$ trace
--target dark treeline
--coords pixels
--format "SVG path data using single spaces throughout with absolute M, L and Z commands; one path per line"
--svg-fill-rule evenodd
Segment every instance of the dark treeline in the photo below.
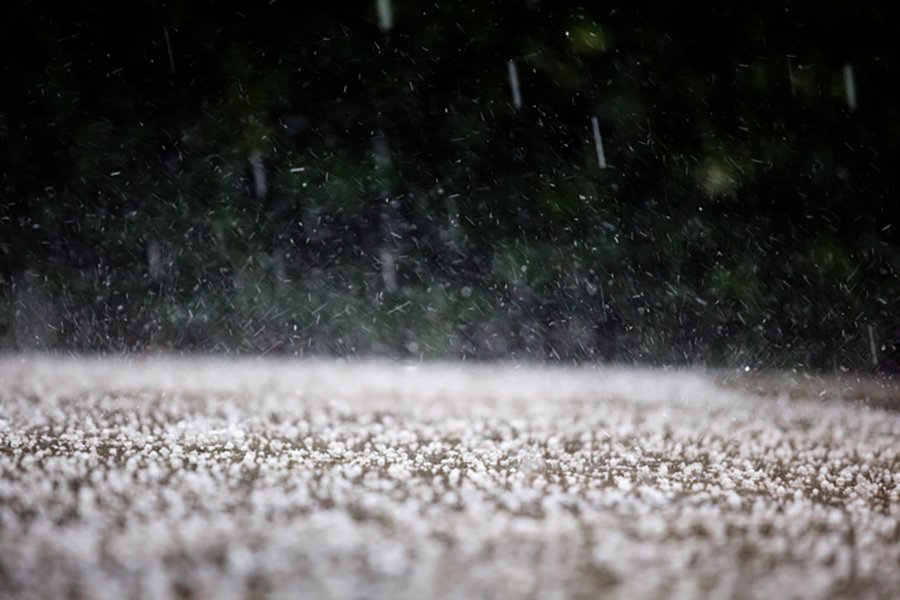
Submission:
M 186 1 L 64 3 L 15 0 L 6 7 L 0 46 L 0 347 L 111 351 L 163 349 L 318 354 L 627 361 L 894 371 L 900 370 L 900 260 L 898 209 L 897 11 L 887 3 L 720 3 L 519 1 L 419 3 L 405 0 L 331 3 Z

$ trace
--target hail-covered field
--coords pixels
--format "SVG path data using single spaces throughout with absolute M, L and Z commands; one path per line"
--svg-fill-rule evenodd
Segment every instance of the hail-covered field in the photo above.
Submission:
M 8 356 L 0 360 L 0 597 L 83 598 L 319 598 L 874 597 L 900 597 L 900 414 L 892 387 L 783 378 L 764 381 L 761 394 L 751 377 L 722 385 L 722 377 L 701 372 L 522 365 L 484 366 L 155 358 L 123 360 Z

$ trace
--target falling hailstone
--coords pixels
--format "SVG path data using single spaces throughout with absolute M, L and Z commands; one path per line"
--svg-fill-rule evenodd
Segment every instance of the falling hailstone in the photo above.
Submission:
M 843 74 L 846 100 L 848 108 L 851 112 L 857 110 L 857 96 L 854 72 L 852 65 L 846 64 L 843 69 Z
M 379 22 L 379 28 L 383 31 L 390 31 L 393 27 L 393 15 L 392 11 L 391 0 L 376 0 L 376 5 Z
M 383 132 L 377 132 L 372 141 L 372 156 L 376 169 L 381 170 L 387 169 L 391 164 L 391 155 L 387 140 Z
M 868 334 L 870 351 L 872 363 L 872 366 L 877 369 L 878 368 L 879 360 L 877 346 L 875 339 L 875 331 L 873 325 L 869 324 L 868 327 Z
M 151 239 L 147 245 L 147 251 L 148 273 L 151 280 L 156 281 L 160 279 L 162 275 L 162 263 L 160 247 L 156 240 Z
M 607 165 L 604 148 L 600 131 L 598 118 L 594 115 L 591 119 L 596 151 L 597 155 L 598 165 L 601 169 L 607 168 Z
M 175 74 L 175 70 L 174 57 L 171 44 L 168 28 L 164 27 L 163 29 L 167 52 L 170 70 L 173 75 Z
M 264 200 L 267 193 L 267 178 L 263 158 L 260 152 L 255 150 L 250 154 L 249 161 L 251 165 L 255 188 L 255 192 L 257 199 Z
M 397 276 L 396 260 L 394 255 L 388 248 L 382 248 L 380 252 L 380 259 L 383 283 L 387 292 L 394 293 L 398 291 L 399 287 Z
M 508 63 L 508 74 L 512 95 L 513 105 L 516 110 L 520 109 L 522 105 L 522 100 L 518 75 L 517 67 L 514 61 L 510 60 Z
M 796 87 L 792 64 L 791 60 L 792 56 L 787 54 L 787 62 L 788 78 L 790 87 L 791 95 L 794 96 L 796 92 Z

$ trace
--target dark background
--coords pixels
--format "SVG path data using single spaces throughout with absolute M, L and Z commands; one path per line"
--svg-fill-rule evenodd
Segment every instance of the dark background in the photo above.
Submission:
M 381 28 L 375 2 L 13 2 L 4 4 L 0 62 L 0 350 L 32 348 L 80 351 L 195 351 L 488 359 L 519 358 L 894 372 L 900 371 L 900 247 L 898 243 L 898 12 L 883 2 L 674 3 L 667 2 L 393 2 L 393 28 Z M 609 167 L 598 167 L 590 118 L 598 118 Z M 513 107 L 508 61 L 517 65 L 523 103 Z M 847 73 L 856 83 L 857 106 L 848 100 Z

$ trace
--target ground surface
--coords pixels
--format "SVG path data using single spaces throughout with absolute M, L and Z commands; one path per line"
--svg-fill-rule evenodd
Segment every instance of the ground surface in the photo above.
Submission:
M 757 389 L 751 379 L 652 370 L 429 366 L 181 359 L 92 360 L 9 356 L 0 359 L 0 597 L 88 598 L 169 597 L 403 598 L 734 597 L 898 597 L 900 593 L 900 417 L 890 389 L 867 383 L 876 402 L 867 404 L 865 388 L 786 378 Z

